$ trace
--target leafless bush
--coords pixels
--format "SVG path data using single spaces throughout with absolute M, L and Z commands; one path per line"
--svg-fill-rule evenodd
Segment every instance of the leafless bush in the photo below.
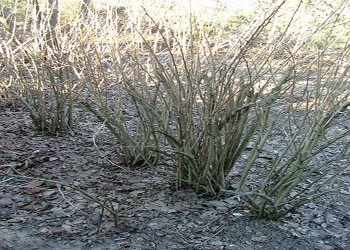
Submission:
M 76 68 L 75 59 L 76 54 L 75 47 L 80 34 L 73 35 L 73 33 L 62 33 L 61 27 L 56 23 L 51 20 L 53 10 L 51 9 L 45 20 L 41 20 L 40 26 L 40 30 L 24 35 L 19 39 L 15 28 L 11 29 L 12 34 L 8 40 L 4 41 L 1 46 L 1 52 L 4 59 L 6 73 L 11 75 L 11 79 L 17 84 L 12 85 L 11 92 L 19 97 L 28 109 L 34 125 L 37 129 L 52 132 L 56 132 L 59 130 L 73 127 L 73 115 L 72 111 L 77 92 L 79 70 Z M 22 23 L 26 24 L 30 20 L 24 19 Z
M 117 140 L 125 163 L 129 165 L 147 165 L 155 167 L 160 158 L 170 158 L 176 173 L 176 188 L 191 186 L 198 192 L 214 194 L 226 192 L 243 199 L 259 217 L 277 218 L 297 209 L 301 206 L 329 191 L 329 184 L 348 167 L 350 128 L 341 124 L 349 120 L 349 42 L 338 24 L 345 18 L 343 14 L 348 1 L 340 1 L 321 19 L 303 21 L 303 11 L 318 10 L 309 4 L 285 5 L 285 0 L 265 11 L 247 26 L 245 30 L 238 29 L 231 33 L 225 23 L 202 22 L 192 12 L 178 24 L 165 16 L 155 17 L 146 9 L 139 9 L 136 16 L 128 9 L 123 10 L 122 16 L 113 10 L 102 12 L 87 11 L 76 23 L 56 29 L 53 37 L 50 24 L 44 33 L 50 35 L 41 40 L 36 37 L 15 44 L 3 43 L 0 51 L 9 71 L 20 87 L 15 91 L 27 106 L 35 125 L 39 128 L 54 131 L 72 126 L 72 109 L 80 84 L 84 82 L 84 104 L 111 132 Z M 339 149 L 330 154 L 327 150 L 339 145 Z M 268 161 L 261 163 L 260 158 L 267 154 Z M 221 24 L 223 33 L 218 28 Z
M 179 32 L 148 16 L 157 30 L 156 36 L 158 40 L 149 40 L 142 30 L 136 29 L 142 39 L 143 51 L 139 50 L 139 46 L 133 48 L 128 59 L 134 70 L 128 75 L 123 71 L 117 71 L 121 76 L 122 89 L 133 100 L 134 108 L 141 111 L 137 116 L 144 129 L 155 136 L 159 135 L 165 142 L 165 146 L 150 148 L 170 157 L 175 161 L 178 188 L 189 185 L 194 186 L 197 191 L 216 193 L 225 189 L 228 175 L 234 168 L 240 172 L 235 181 L 233 194 L 242 197 L 259 217 L 278 218 L 323 194 L 323 188 L 340 173 L 347 168 L 347 164 L 334 165 L 332 174 L 328 175 L 323 169 L 331 163 L 347 159 L 349 152 L 349 128 L 336 135 L 329 133 L 344 119 L 349 107 L 349 99 L 347 66 L 343 59 L 349 55 L 347 41 L 332 41 L 320 48 L 313 38 L 321 33 L 324 27 L 332 26 L 343 9 L 342 5 L 327 16 L 321 26 L 308 36 L 297 36 L 297 39 L 290 39 L 291 30 L 297 21 L 296 17 L 301 5 L 295 7 L 286 24 L 286 28 L 274 33 L 267 33 L 270 24 L 278 21 L 283 3 L 267 13 L 261 20 L 257 21 L 236 40 L 228 44 L 224 44 L 220 37 L 211 37 L 204 28 L 193 27 L 187 32 Z M 262 169 L 258 167 L 258 158 L 277 132 L 284 133 L 284 145 L 280 145 L 271 159 Z M 344 148 L 321 164 L 314 163 L 318 156 L 324 153 L 324 150 L 341 141 L 345 143 Z M 248 156 L 242 165 L 238 164 L 243 155 Z M 248 143 L 251 147 L 249 153 L 245 152 Z M 333 52 L 331 60 L 326 59 Z

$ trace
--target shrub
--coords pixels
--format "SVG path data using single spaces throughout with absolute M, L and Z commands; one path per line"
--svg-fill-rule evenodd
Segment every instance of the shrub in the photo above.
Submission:
M 128 64 L 134 68 L 130 73 L 132 80 L 125 72 L 117 71 L 121 76 L 121 88 L 131 99 L 142 127 L 155 138 L 159 136 L 151 150 L 155 150 L 173 159 L 176 170 L 176 188 L 192 185 L 198 192 L 215 194 L 226 189 L 228 176 L 234 169 L 240 173 L 234 179 L 233 190 L 228 192 L 241 197 L 259 217 L 278 218 L 321 196 L 326 185 L 347 168 L 347 164 L 335 165 L 330 175 L 323 171 L 326 166 L 347 158 L 349 153 L 349 129 L 335 135 L 330 133 L 338 123 L 344 121 L 349 105 L 348 77 L 346 68 L 340 71 L 344 67 L 342 59 L 348 56 L 348 44 L 334 41 L 319 49 L 313 39 L 314 35 L 323 31 L 322 27 L 333 25 L 343 8 L 338 8 L 328 16 L 318 30 L 305 37 L 291 38 L 292 26 L 301 21 L 296 17 L 301 5 L 296 6 L 288 21 L 284 20 L 287 28 L 270 29 L 270 24 L 278 23 L 278 14 L 282 7 L 283 2 L 254 24 L 232 43 L 220 40 L 220 35 L 212 37 L 206 29 L 195 24 L 186 33 L 166 26 L 166 22 L 158 22 L 148 15 L 157 30 L 155 41 L 147 38 L 142 30 L 136 29 L 142 40 L 142 51 L 139 44 L 129 51 Z M 285 134 L 284 139 L 264 167 L 259 167 L 259 158 L 269 145 L 274 143 L 276 134 Z M 341 141 L 345 144 L 344 148 L 321 164 L 316 162 L 326 149 Z M 331 61 L 333 66 L 325 66 L 329 54 L 336 52 Z M 157 149 L 156 142 L 163 142 Z M 245 152 L 249 143 L 250 153 Z M 303 81 L 312 76 L 316 79 Z
M 118 142 L 124 162 L 128 165 L 146 165 L 155 167 L 159 159 L 171 161 L 176 173 L 175 183 L 177 188 L 191 186 L 198 192 L 214 194 L 225 192 L 236 197 L 241 197 L 257 216 L 277 219 L 331 190 L 329 184 L 349 166 L 350 128 L 340 124 L 347 122 L 350 103 L 348 64 L 349 42 L 345 37 L 347 29 L 339 27 L 339 21 L 347 18 L 343 11 L 348 1 L 342 1 L 320 18 L 317 14 L 320 10 L 317 3 L 290 2 L 282 1 L 267 10 L 247 25 L 232 25 L 232 16 L 225 21 L 205 20 L 191 11 L 186 15 L 171 13 L 172 5 L 168 10 L 170 15 L 160 15 L 159 11 L 136 8 L 135 12 L 127 5 L 119 15 L 118 10 L 106 9 L 87 12 L 79 17 L 84 21 L 58 28 L 52 33 L 52 25 L 45 26 L 44 34 L 50 34 L 41 40 L 36 36 L 16 44 L 15 49 L 8 43 L 3 43 L 0 51 L 9 70 L 20 86 L 18 94 L 29 109 L 33 122 L 38 128 L 53 131 L 72 126 L 72 109 L 80 82 L 84 83 L 84 106 L 107 127 Z M 314 19 L 304 20 L 305 12 L 314 12 Z M 339 145 L 339 149 L 329 154 L 328 149 Z
M 20 38 L 17 33 L 17 29 L 24 29 L 29 20 L 24 20 L 24 24 L 11 29 L 12 34 L 8 40 L 2 44 L 2 53 L 6 66 L 6 70 L 13 78 L 14 85 L 11 92 L 19 97 L 28 109 L 34 125 L 38 130 L 46 131 L 54 133 L 60 130 L 69 129 L 73 127 L 73 105 L 77 95 L 78 81 L 77 75 L 78 71 L 75 64 L 75 42 L 80 34 L 74 35 L 74 28 L 68 34 L 64 32 L 56 21 L 52 21 L 54 10 L 49 10 L 46 20 L 40 20 L 40 29 L 31 31 L 22 31 Z

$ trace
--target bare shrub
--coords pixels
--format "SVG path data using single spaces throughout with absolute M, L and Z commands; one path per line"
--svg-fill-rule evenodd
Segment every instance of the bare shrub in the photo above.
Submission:
M 39 30 L 35 29 L 32 34 L 22 34 L 19 40 L 15 27 L 11 31 L 13 32 L 9 39 L 2 43 L 2 54 L 7 71 L 16 83 L 12 87 L 12 94 L 16 95 L 21 99 L 28 109 L 34 125 L 37 129 L 45 131 L 55 132 L 73 127 L 73 105 L 76 98 L 78 84 L 77 69 L 75 63 L 75 42 L 79 38 L 79 34 L 68 33 L 62 29 L 58 22 L 51 19 L 52 15 L 57 19 L 57 14 L 53 15 L 55 9 L 50 9 L 45 19 L 41 20 Z M 25 19 L 20 27 L 22 28 L 30 21 Z
M 177 175 L 176 179 L 177 189 L 191 184 L 198 191 L 216 194 L 226 188 L 227 177 L 234 168 L 239 172 L 233 185 L 234 191 L 227 191 L 243 198 L 251 208 L 260 217 L 278 218 L 322 195 L 327 184 L 348 167 L 346 163 L 332 165 L 332 175 L 322 171 L 325 167 L 349 157 L 349 128 L 337 134 L 330 134 L 346 117 L 349 105 L 349 98 L 347 66 L 343 59 L 348 56 L 347 40 L 327 40 L 327 34 L 323 35 L 326 43 L 321 46 L 313 37 L 321 37 L 324 31 L 335 25 L 343 8 L 343 3 L 326 17 L 317 29 L 304 36 L 290 37 L 298 30 L 293 26 L 300 23 L 299 14 L 302 4 L 297 5 L 284 22 L 286 28 L 269 29 L 280 17 L 283 2 L 257 21 L 236 40 L 224 43 L 220 36 L 212 37 L 205 28 L 193 24 L 187 32 L 168 27 L 166 21 L 160 23 L 148 15 L 157 31 L 155 40 L 150 40 L 141 29 L 135 29 L 142 38 L 143 50 L 134 47 L 128 62 L 135 68 L 131 73 L 132 80 L 122 72 L 123 91 L 133 98 L 135 109 L 143 109 L 138 114 L 143 127 L 162 136 L 166 144 L 156 150 L 174 159 Z M 258 159 L 275 137 L 276 133 L 284 134 L 284 140 L 271 157 L 271 161 L 262 168 L 258 167 Z M 323 155 L 326 149 L 339 142 L 345 143 L 343 148 L 321 164 L 317 163 L 318 156 Z M 250 153 L 245 152 L 249 143 Z M 152 119 L 141 119 L 144 115 Z M 332 60 L 327 59 L 332 53 Z
M 107 127 L 118 142 L 124 162 L 129 165 L 146 165 L 155 167 L 159 159 L 168 159 L 176 172 L 175 184 L 177 188 L 191 186 L 198 192 L 214 194 L 224 192 L 242 199 L 257 216 L 277 219 L 331 190 L 330 183 L 349 166 L 350 128 L 344 125 L 349 120 L 349 43 L 343 23 L 350 18 L 343 13 L 349 1 L 339 1 L 331 8 L 322 11 L 316 3 L 299 1 L 284 1 L 256 13 L 256 19 L 232 31 L 234 26 L 227 21 L 205 20 L 189 9 L 187 15 L 174 14 L 171 18 L 156 11 L 137 6 L 120 9 L 92 9 L 79 17 L 76 23 L 57 28 L 53 34 L 47 19 L 43 19 L 43 39 L 31 38 L 3 43 L 0 51 L 9 70 L 20 87 L 16 92 L 27 106 L 37 128 L 53 131 L 72 126 L 72 109 L 80 82 L 84 83 L 84 105 Z M 315 18 L 304 19 L 306 12 L 314 12 Z M 331 147 L 340 147 L 330 153 Z

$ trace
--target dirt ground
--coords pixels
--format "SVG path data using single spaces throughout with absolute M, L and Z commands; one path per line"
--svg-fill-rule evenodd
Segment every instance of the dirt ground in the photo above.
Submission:
M 57 136 L 44 135 L 33 130 L 26 112 L 20 107 L 13 108 L 1 107 L 0 115 L 0 249 L 139 249 L 328 249 L 350 249 L 350 171 L 343 173 L 337 183 L 341 184 L 336 192 L 305 206 L 296 214 L 290 215 L 278 221 L 259 220 L 251 216 L 244 206 L 236 200 L 229 197 L 211 198 L 198 196 L 191 190 L 174 191 L 170 179 L 161 171 L 142 168 L 130 169 L 121 165 L 111 136 L 103 129 L 97 134 L 101 125 L 90 114 L 81 112 L 81 119 L 78 127 L 71 131 Z M 103 211 L 95 198 L 116 211 L 117 219 L 108 211 Z M 94 199 L 70 187 L 77 186 Z M 43 180 L 51 180 L 68 184 L 64 185 Z M 22 174 L 23 178 L 9 176 Z M 93 139 L 95 134 L 96 141 L 94 146 Z M 168 170 L 165 166 L 159 169 Z M 35 179 L 25 178 L 30 176 Z M 101 224 L 99 219 L 102 215 Z

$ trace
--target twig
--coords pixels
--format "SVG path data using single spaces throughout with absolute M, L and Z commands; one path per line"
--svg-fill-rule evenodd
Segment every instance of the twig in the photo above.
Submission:
M 5 175 L 1 174 L 0 176 L 6 177 L 21 178 L 33 180 L 38 180 L 52 183 L 56 185 L 57 186 L 59 185 L 66 186 L 74 190 L 79 192 L 91 200 L 95 202 L 108 211 L 114 216 L 119 211 L 115 211 L 114 208 L 110 208 L 107 206 L 106 206 L 104 202 L 102 202 L 77 186 L 61 182 L 47 179 L 34 177 L 26 176 L 20 175 L 22 176 L 12 175 Z
M 179 238 L 182 238 L 185 242 L 190 243 L 190 241 L 183 236 L 178 230 L 179 229 L 175 228 L 176 233 L 181 237 Z
M 217 232 L 210 237 L 212 238 L 216 236 L 222 232 L 225 228 L 220 229 L 218 232 Z M 206 244 L 210 239 L 207 239 L 204 243 Z
M 108 162 L 112 165 L 120 168 L 126 171 L 126 169 L 119 165 L 113 162 L 106 157 L 101 151 L 98 146 L 96 142 L 96 137 L 98 134 L 102 129 L 105 125 L 106 121 L 106 119 L 103 123 L 97 130 L 93 135 L 92 139 L 93 141 L 93 143 L 95 147 L 101 156 Z
M 100 229 L 101 223 L 102 225 L 102 220 L 104 211 L 104 207 L 102 207 L 101 212 L 99 216 L 99 219 L 97 229 L 95 233 L 96 234 L 98 234 Z M 104 205 L 106 202 L 105 200 Z
M 64 200 L 68 202 L 68 204 L 74 208 L 75 208 L 74 204 L 71 203 L 65 196 L 60 187 L 62 185 L 57 184 L 56 186 L 57 186 L 59 192 Z
M 232 194 L 233 196 L 233 198 L 238 198 L 244 196 L 248 196 L 246 197 L 253 196 L 257 196 L 262 198 L 269 202 L 270 202 L 273 207 L 275 211 L 278 211 L 278 209 L 276 205 L 276 202 L 272 198 L 267 196 L 267 195 L 261 193 L 253 192 L 238 192 L 227 190 L 221 190 L 220 192 L 226 193 L 228 194 Z
M 114 207 L 111 201 L 109 200 L 111 199 L 106 198 L 104 202 L 103 203 L 105 206 L 102 206 L 102 208 L 101 212 L 99 216 L 99 220 L 97 229 L 95 233 L 96 235 L 99 232 L 101 224 L 102 224 L 102 220 L 104 212 L 105 207 L 106 207 L 106 204 L 108 201 L 111 208 L 113 211 L 113 213 L 111 213 L 113 217 L 114 226 L 115 228 L 118 227 L 118 215 L 117 211 L 115 211 Z

